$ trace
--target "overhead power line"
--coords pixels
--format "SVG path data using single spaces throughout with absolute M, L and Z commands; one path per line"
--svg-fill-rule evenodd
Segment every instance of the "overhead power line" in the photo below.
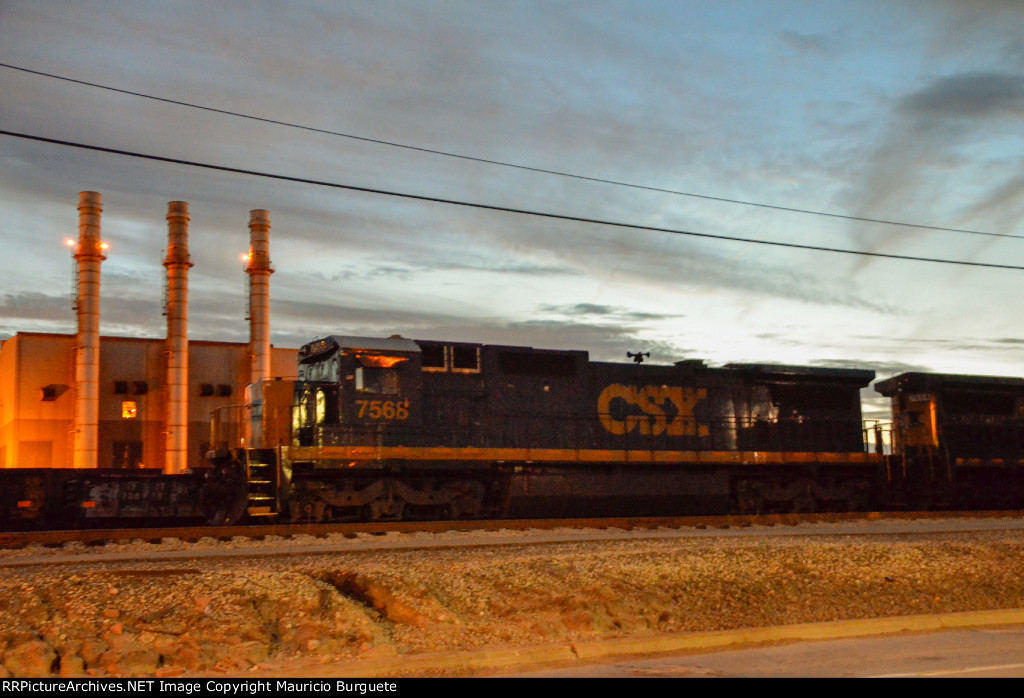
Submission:
M 647 191 L 781 211 L 847 220 L 954 233 L 1018 239 L 1024 239 L 1021 235 L 962 229 L 843 214 L 736 199 L 643 185 L 611 179 L 589 176 L 449 152 L 320 128 L 182 101 L 72 78 L 0 62 L 0 67 L 71 83 L 180 106 L 296 129 L 457 159 L 598 183 Z
M 55 139 L 4 130 L 0 130 L 0 134 L 34 141 L 160 162 L 271 179 L 347 190 L 393 197 L 558 220 L 679 235 L 700 238 L 823 252 L 908 261 L 1024 271 L 1024 266 L 932 258 L 863 251 L 769 240 L 764 240 L 675 229 L 523 209 L 399 192 L 244 169 L 186 160 Z

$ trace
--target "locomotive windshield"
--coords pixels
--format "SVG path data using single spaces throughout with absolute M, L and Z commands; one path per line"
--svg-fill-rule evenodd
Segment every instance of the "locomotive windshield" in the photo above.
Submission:
M 337 383 L 339 379 L 339 360 L 336 354 L 314 362 L 301 364 L 298 368 L 297 373 L 299 381 L 316 382 L 326 382 Z

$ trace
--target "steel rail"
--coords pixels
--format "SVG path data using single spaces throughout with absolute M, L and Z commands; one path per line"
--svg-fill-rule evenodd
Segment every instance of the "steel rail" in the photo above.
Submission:
M 963 518 L 1024 518 L 1024 511 L 954 511 L 827 513 L 663 517 L 636 517 L 488 520 L 353 523 L 283 524 L 94 529 L 0 532 L 0 549 L 17 549 L 32 545 L 56 547 L 75 542 L 91 545 L 136 541 L 158 543 L 165 539 L 193 542 L 203 539 L 230 540 L 236 537 L 260 539 L 272 536 L 291 538 L 298 536 L 325 537 L 338 534 L 353 538 L 359 534 L 382 535 L 390 532 L 407 533 L 429 533 L 514 530 L 545 530 L 569 528 L 585 529 L 724 528 L 759 526 L 796 526 L 809 523 L 834 523 L 855 521 Z

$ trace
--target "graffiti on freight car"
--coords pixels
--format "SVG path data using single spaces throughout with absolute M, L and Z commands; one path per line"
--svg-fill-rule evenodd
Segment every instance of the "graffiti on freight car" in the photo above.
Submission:
M 606 387 L 599 396 L 597 407 L 599 418 L 604 429 L 615 435 L 623 435 L 636 432 L 642 435 L 661 436 L 707 436 L 709 432 L 707 425 L 698 423 L 694 416 L 694 407 L 708 395 L 706 389 L 688 387 L 657 385 L 638 386 L 613 384 Z

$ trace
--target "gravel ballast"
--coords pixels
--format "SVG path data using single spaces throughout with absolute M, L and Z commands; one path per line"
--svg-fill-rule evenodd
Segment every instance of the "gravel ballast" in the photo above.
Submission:
M 1024 607 L 1024 531 L 993 531 L 935 535 L 661 538 L 306 555 L 56 564 L 0 568 L 0 676 L 185 676 L 213 672 L 236 675 L 294 665 L 391 659 L 394 675 L 402 675 L 403 656 L 427 652 L 487 649 L 864 618 Z

